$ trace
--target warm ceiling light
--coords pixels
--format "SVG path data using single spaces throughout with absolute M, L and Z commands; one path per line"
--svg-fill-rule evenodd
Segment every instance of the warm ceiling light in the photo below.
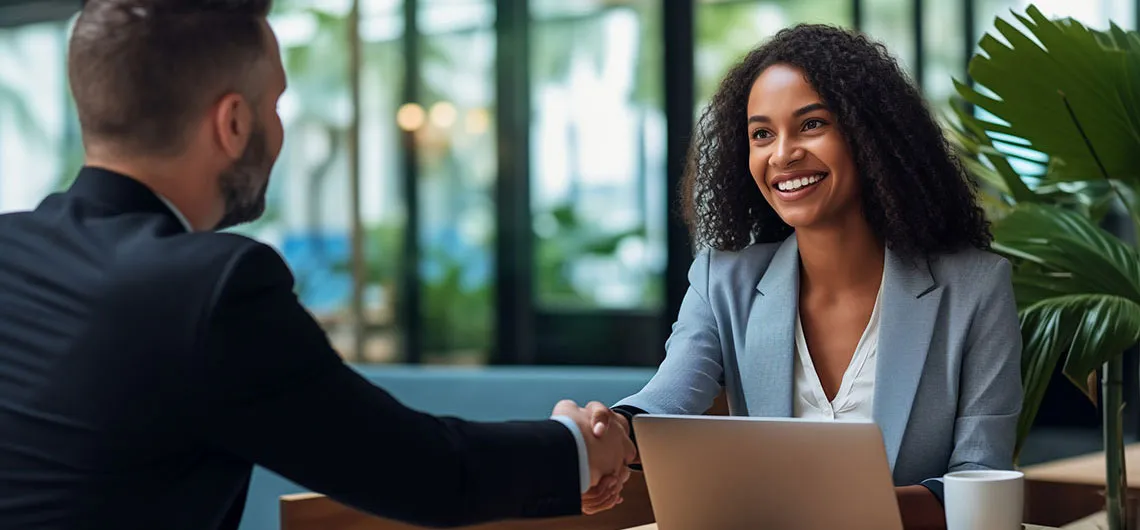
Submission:
M 456 122 L 457 116 L 457 111 L 454 105 L 444 100 L 433 105 L 429 112 L 431 122 L 436 126 L 444 129 L 449 128 Z
M 406 131 L 414 131 L 419 129 L 424 125 L 425 119 L 425 114 L 424 110 L 419 104 L 413 103 L 406 103 L 399 108 L 396 115 L 396 120 L 399 127 Z
M 490 117 L 489 112 L 485 109 L 477 108 L 469 111 L 466 116 L 465 123 L 467 132 L 471 134 L 482 134 L 488 131 L 490 124 Z

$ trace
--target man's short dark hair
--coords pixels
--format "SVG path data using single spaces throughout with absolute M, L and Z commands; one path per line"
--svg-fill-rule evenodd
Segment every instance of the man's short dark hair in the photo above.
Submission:
M 87 148 L 97 145 L 136 154 L 158 155 L 178 153 L 184 146 L 191 121 L 225 93 L 238 92 L 254 99 L 258 64 L 268 53 L 262 20 L 267 16 L 273 0 L 88 0 L 74 26 L 69 48 L 68 63 L 69 80 Z

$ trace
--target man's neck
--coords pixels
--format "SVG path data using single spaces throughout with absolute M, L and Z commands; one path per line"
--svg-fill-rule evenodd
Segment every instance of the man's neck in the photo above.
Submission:
M 140 182 L 158 196 L 189 231 L 204 231 L 212 229 L 217 223 L 216 214 L 212 214 L 212 198 L 196 189 L 192 181 L 194 171 L 184 169 L 191 166 L 178 161 L 163 160 L 119 159 L 104 157 L 89 156 L 84 164 L 116 172 Z

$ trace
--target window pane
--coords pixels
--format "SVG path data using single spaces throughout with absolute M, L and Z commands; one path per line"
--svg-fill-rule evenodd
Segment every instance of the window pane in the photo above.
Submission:
M 402 361 L 401 331 L 396 329 L 406 212 L 402 191 L 402 167 L 401 132 L 394 118 L 403 100 L 404 59 L 403 52 L 404 17 L 400 0 L 364 0 L 361 7 L 360 38 L 362 45 L 361 55 L 360 166 L 360 206 L 366 274 L 364 290 L 365 350 L 359 362 L 383 362 Z
M 960 3 L 940 0 L 923 0 L 923 53 L 924 69 L 922 86 L 926 96 L 936 110 L 945 109 L 951 96 L 955 94 L 953 80 L 965 81 L 964 33 L 962 22 L 964 11 Z
M 49 193 L 65 188 L 73 179 L 82 163 L 83 155 L 74 108 L 67 84 L 66 71 L 66 49 L 69 24 L 65 21 L 0 29 L 0 212 L 6 212 L 32 209 Z
M 748 2 L 734 1 L 721 3 L 714 0 L 702 0 L 697 7 L 696 50 L 695 64 L 696 74 L 696 95 L 698 114 L 712 94 L 729 68 L 755 47 L 781 29 L 799 23 L 827 23 L 851 27 L 852 21 L 851 0 L 785 0 Z
M 422 62 L 421 99 L 426 118 L 416 132 L 419 161 L 419 239 L 424 361 L 434 363 L 482 363 L 487 359 L 493 338 L 495 269 L 494 260 L 495 216 L 494 185 L 497 172 L 497 156 L 492 119 L 495 93 L 495 59 L 494 4 L 488 0 L 423 2 L 418 23 L 425 33 L 420 56 Z
M 285 131 L 285 139 L 269 185 L 266 213 L 259 221 L 235 230 L 263 241 L 279 249 L 293 270 L 296 279 L 298 296 L 328 331 L 334 346 L 349 359 L 354 358 L 351 314 L 348 309 L 353 285 L 351 278 L 343 269 L 349 258 L 349 188 L 346 151 L 344 147 L 351 110 L 349 96 L 346 9 L 321 10 L 320 2 L 296 0 L 278 5 L 269 21 L 279 40 L 289 84 L 278 105 Z
M 394 331 L 395 262 L 399 254 L 398 234 L 401 228 L 398 194 L 392 191 L 398 176 L 395 125 L 391 120 L 401 85 L 400 66 L 402 15 L 391 8 L 363 3 L 360 29 L 363 59 L 360 137 L 360 203 L 364 226 L 367 281 L 362 287 L 365 301 L 363 351 L 357 351 L 351 302 L 355 286 L 349 268 L 351 256 L 351 203 L 358 198 L 351 187 L 348 145 L 352 131 L 351 60 L 347 2 L 295 0 L 277 4 L 270 21 L 280 42 L 289 83 L 280 103 L 280 114 L 285 127 L 285 141 L 272 177 L 265 217 L 237 230 L 279 248 L 295 274 L 298 296 L 325 328 L 333 344 L 347 359 L 368 362 L 397 361 L 399 349 Z
M 1135 29 L 1135 4 L 1134 0 L 994 0 L 976 0 L 976 21 L 979 37 L 983 32 L 996 33 L 993 29 L 993 18 L 999 16 L 1008 21 L 1016 21 L 1010 13 L 1010 9 L 1022 15 L 1030 4 L 1035 5 L 1045 15 L 1052 18 L 1071 17 L 1092 29 L 1106 30 L 1110 20 L 1125 29 Z
M 532 0 L 531 59 L 531 207 L 533 215 L 535 295 L 539 306 L 547 309 L 608 308 L 656 310 L 662 305 L 665 258 L 665 126 L 662 94 L 660 1 L 601 2 Z
M 913 78 L 915 57 L 915 44 L 913 0 L 861 0 L 862 16 L 862 31 L 887 47 L 888 51 Z

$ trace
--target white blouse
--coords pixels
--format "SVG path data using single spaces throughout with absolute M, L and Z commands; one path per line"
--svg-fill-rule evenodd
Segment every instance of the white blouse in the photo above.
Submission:
M 836 420 L 873 421 L 872 417 L 876 371 L 876 357 L 879 334 L 879 317 L 882 292 L 880 287 L 869 321 L 857 345 L 849 366 L 843 376 L 842 381 L 834 400 L 828 401 L 811 358 L 798 311 L 795 322 L 795 347 L 798 360 L 795 364 L 793 415 L 797 418 L 827 421 Z

